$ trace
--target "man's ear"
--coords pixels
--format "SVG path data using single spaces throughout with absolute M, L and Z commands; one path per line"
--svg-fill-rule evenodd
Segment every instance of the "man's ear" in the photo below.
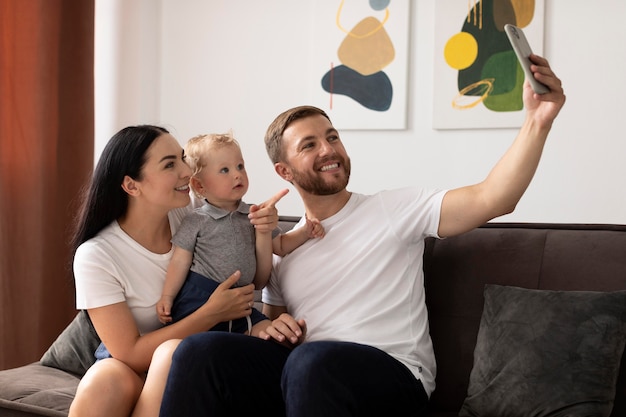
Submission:
M 281 162 L 279 162 L 274 164 L 274 167 L 277 174 L 285 180 L 289 182 L 292 182 L 293 178 L 290 168 Z
M 127 175 L 123 177 L 123 180 L 121 186 L 123 190 L 127 193 L 132 196 L 138 195 L 139 191 L 135 180 Z

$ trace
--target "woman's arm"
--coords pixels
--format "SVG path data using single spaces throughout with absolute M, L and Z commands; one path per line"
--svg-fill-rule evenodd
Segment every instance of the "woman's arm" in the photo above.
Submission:
M 141 336 L 126 301 L 98 308 L 88 309 L 89 315 L 98 334 L 112 356 L 120 360 L 139 373 L 147 370 L 156 347 L 167 340 L 174 339 L 180 339 L 199 332 L 206 331 L 220 322 L 241 318 L 250 314 L 250 305 L 254 300 L 254 288 L 252 284 L 243 287 L 231 288 L 241 277 L 238 271 L 218 286 L 207 302 L 194 312 L 180 321 Z

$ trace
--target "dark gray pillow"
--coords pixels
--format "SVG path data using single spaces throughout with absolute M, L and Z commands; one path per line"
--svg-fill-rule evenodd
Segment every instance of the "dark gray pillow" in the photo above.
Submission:
M 53 367 L 69 372 L 80 377 L 84 375 L 87 370 L 95 361 L 94 353 L 101 342 L 92 324 L 86 311 L 81 310 L 45 353 L 42 357 L 40 361 L 42 365 Z
M 609 416 L 612 410 L 620 363 L 626 340 L 626 291 L 606 292 L 532 290 L 508 286 L 486 285 L 484 292 L 484 307 L 479 330 L 467 395 L 459 415 L 464 416 L 526 417 L 531 416 Z

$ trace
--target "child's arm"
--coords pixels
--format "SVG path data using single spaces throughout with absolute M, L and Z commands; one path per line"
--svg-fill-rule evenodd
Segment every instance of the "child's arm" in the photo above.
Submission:
M 255 284 L 255 289 L 261 289 L 265 287 L 269 279 L 272 267 L 272 231 L 262 231 L 258 229 L 255 229 L 256 245 L 256 271 L 253 283 Z
M 272 267 L 272 231 L 276 228 L 278 221 L 277 211 L 275 205 L 282 197 L 288 193 L 289 189 L 283 189 L 268 200 L 259 205 L 250 205 L 250 212 L 248 216 L 255 229 L 256 245 L 256 261 L 257 265 L 256 272 L 253 282 L 256 289 L 262 289 L 267 283 L 269 279 Z
M 305 226 L 277 236 L 272 240 L 273 249 L 273 253 L 279 256 L 284 256 L 303 244 L 311 238 L 323 238 L 325 234 L 325 231 L 319 220 L 307 218 Z
M 174 245 L 174 251 L 167 270 L 166 277 L 161 298 L 156 306 L 159 319 L 164 325 L 172 321 L 171 314 L 171 308 L 175 297 L 181 288 L 188 274 L 192 261 L 193 254 L 191 252 Z

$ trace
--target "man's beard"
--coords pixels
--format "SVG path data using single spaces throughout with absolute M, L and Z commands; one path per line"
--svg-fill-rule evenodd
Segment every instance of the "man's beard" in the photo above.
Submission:
M 314 195 L 331 195 L 340 192 L 346 188 L 349 180 L 351 168 L 349 157 L 348 159 L 339 161 L 341 166 L 343 175 L 336 181 L 329 183 L 325 182 L 322 178 L 296 170 L 292 168 L 292 182 L 303 190 Z

